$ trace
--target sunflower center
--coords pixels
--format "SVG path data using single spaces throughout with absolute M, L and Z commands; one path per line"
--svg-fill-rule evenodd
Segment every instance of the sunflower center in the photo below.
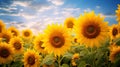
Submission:
M 52 39 L 51 43 L 52 45 L 53 46 L 57 48 L 59 48 L 63 46 L 65 42 L 64 38 L 62 37 L 64 36 L 54 36 Z
M 88 26 L 87 32 L 90 34 L 94 33 L 95 31 L 95 30 L 94 26 Z
M 10 54 L 9 50 L 5 48 L 1 48 L 3 49 L 0 49 L 0 57 L 5 58 L 7 58 Z
M 87 25 L 83 30 L 83 35 L 86 37 L 90 39 L 95 38 L 100 34 L 100 27 L 97 25 Z
M 14 43 L 14 47 L 17 51 L 18 50 L 22 47 L 20 42 L 16 42 Z
M 39 43 L 40 48 L 44 49 L 44 47 L 40 46 L 44 43 L 41 41 Z
M 28 37 L 30 34 L 29 32 L 25 32 L 24 35 Z
M 118 32 L 117 28 L 113 28 L 112 33 L 113 36 L 115 36 L 119 33 Z
M 54 42 L 56 43 L 58 43 L 62 40 L 58 37 L 54 37 Z
M 13 30 L 10 32 L 13 33 L 14 36 L 17 36 L 17 32 Z
M 35 57 L 33 56 L 29 56 L 27 60 L 29 62 L 27 63 L 31 65 L 35 64 Z
M 70 21 L 67 26 L 69 28 L 73 28 L 73 24 L 74 26 L 73 22 Z

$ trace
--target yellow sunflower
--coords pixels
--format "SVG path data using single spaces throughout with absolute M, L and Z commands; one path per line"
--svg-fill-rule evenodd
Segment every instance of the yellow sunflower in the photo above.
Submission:
M 114 24 L 110 27 L 110 32 L 109 32 L 111 40 L 112 40 L 118 37 L 119 35 L 119 26 Z
M 26 39 L 32 38 L 33 34 L 32 36 L 32 31 L 29 29 L 25 29 L 27 30 L 23 30 L 22 33 L 22 37 Z
M 0 34 L 4 29 L 5 31 L 5 25 L 3 21 L 1 19 L 0 22 Z
M 72 59 L 71 61 L 71 65 L 74 67 L 78 66 L 77 65 L 75 61 L 75 60 Z
M 5 64 L 13 60 L 13 53 L 14 55 L 13 49 L 9 44 L 5 43 L 0 43 L 0 64 Z
M 42 44 L 45 43 L 41 40 L 43 40 L 43 35 L 42 34 L 38 34 L 40 35 L 36 36 L 33 42 L 34 44 L 34 48 L 40 52 L 41 53 L 46 53 L 44 49 L 44 47 L 42 47 Z
M 13 26 L 9 27 L 8 29 L 13 35 L 14 36 L 19 36 L 19 30 L 18 30 Z
M 113 49 L 118 47 L 116 43 L 111 43 L 108 48 L 110 49 L 111 52 Z
M 67 18 L 66 19 L 64 22 L 65 27 L 69 28 L 73 28 L 75 22 L 75 18 L 71 17 Z
M 118 9 L 116 11 L 117 21 L 120 22 L 120 4 L 118 4 Z
M 72 58 L 73 60 L 78 59 L 79 59 L 79 53 L 75 53 Z
M 73 36 L 72 39 L 73 44 L 74 43 L 78 43 L 78 40 L 76 36 Z
M 13 50 L 17 53 L 22 53 L 23 51 L 23 43 L 21 38 L 19 37 L 15 37 L 10 40 L 10 45 L 15 49 Z
M 5 30 L 1 33 L 0 34 L 0 38 L 2 38 L 2 42 L 3 41 L 7 43 L 9 43 L 9 42 L 12 37 L 12 33 L 10 31 L 6 30 Z
M 37 52 L 33 50 L 27 49 L 27 50 L 24 54 L 24 60 L 23 58 L 24 66 L 25 67 L 40 67 L 40 61 L 39 63 L 40 59 L 39 53 L 37 53 Z
M 52 54 L 50 53 L 54 53 L 55 56 L 59 56 L 64 54 L 70 47 L 71 45 L 71 40 L 70 42 L 71 37 L 69 33 L 68 33 L 66 28 L 61 25 L 55 24 L 51 24 L 53 25 L 48 25 L 47 29 L 44 31 L 45 35 L 43 36 L 45 36 L 43 45 L 41 46 L 45 47 L 45 49 L 48 53 Z
M 110 54 L 109 58 L 111 62 L 114 62 L 116 59 L 116 57 L 119 53 L 120 55 L 120 46 L 113 46 L 112 49 L 109 50 L 111 51 Z
M 96 46 L 96 47 L 100 46 L 100 44 L 105 42 L 107 37 L 109 36 L 107 36 L 108 34 L 108 27 L 106 22 L 104 22 L 104 18 L 100 16 L 101 15 L 96 16 L 93 11 L 89 13 L 85 13 L 84 15 L 80 15 L 80 17 L 78 19 L 76 25 L 75 23 L 75 28 L 76 36 L 77 38 L 81 45 L 82 44 L 83 44 L 87 46 L 88 47 L 92 47 Z
M 119 35 L 120 33 L 120 23 L 119 21 L 118 25 Z

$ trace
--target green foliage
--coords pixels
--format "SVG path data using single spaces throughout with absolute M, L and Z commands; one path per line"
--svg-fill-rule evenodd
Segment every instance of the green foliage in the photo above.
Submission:
M 79 61 L 78 67 L 85 67 L 86 63 L 85 61 L 81 61 L 80 63 Z
M 12 62 L 10 66 L 8 64 L 8 67 L 22 67 L 23 65 L 24 64 L 20 61 L 15 61 L 17 62 Z
M 41 61 L 41 65 L 46 64 L 46 65 L 50 65 L 53 64 L 54 60 L 54 55 L 50 54 L 51 55 L 46 55 L 42 62 Z
M 62 67 L 69 67 L 69 65 L 67 64 L 62 64 Z
M 80 59 L 75 60 L 75 62 L 77 65 L 77 67 L 109 67 L 113 64 L 109 61 L 109 54 L 110 52 L 108 47 L 109 45 L 109 39 L 107 42 L 102 45 L 104 46 L 99 47 L 87 48 L 84 46 L 79 45 L 77 46 L 72 46 L 71 50 L 73 50 L 68 53 L 68 54 L 69 56 L 67 57 L 71 58 L 70 57 L 73 58 L 71 57 L 73 53 L 74 56 L 75 53 L 79 53 L 80 57 L 79 56 Z M 65 58 L 62 60 L 66 61 L 67 59 L 68 61 L 68 59 Z M 69 60 L 70 62 L 72 60 L 69 59 Z M 70 52 L 71 54 L 69 55 Z M 71 65 L 70 63 L 69 66 Z M 65 55 L 66 57 L 66 54 Z

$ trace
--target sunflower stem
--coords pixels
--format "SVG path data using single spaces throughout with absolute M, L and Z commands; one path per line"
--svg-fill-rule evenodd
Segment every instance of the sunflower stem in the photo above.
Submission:
M 96 67 L 94 59 L 93 58 L 92 65 L 94 67 Z M 91 48 L 90 52 L 93 54 L 94 50 L 95 49 Z
M 61 67 L 61 61 L 62 61 L 64 57 L 63 55 L 61 59 L 59 56 L 59 67 Z
M 61 62 L 63 58 L 60 58 L 60 55 L 58 58 L 58 63 L 59 67 L 61 67 Z
M 90 52 L 92 53 L 93 52 L 93 48 L 91 48 Z

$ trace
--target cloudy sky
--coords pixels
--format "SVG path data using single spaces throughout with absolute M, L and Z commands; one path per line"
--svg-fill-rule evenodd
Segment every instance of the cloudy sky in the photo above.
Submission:
M 29 28 L 33 30 L 33 32 L 40 31 L 42 31 L 46 26 L 47 25 L 53 23 L 63 23 L 65 19 L 66 18 L 72 16 L 77 18 L 79 15 L 84 13 L 85 12 L 89 12 L 93 10 L 94 10 L 96 14 L 100 13 L 101 15 L 106 17 L 105 20 L 109 22 L 109 26 L 110 25 L 114 23 L 117 23 L 115 19 L 116 19 L 115 12 L 115 11 L 117 8 L 117 4 L 120 4 L 120 0 L 0 0 L 0 19 L 4 21 L 8 28 L 11 25 L 13 25 L 17 27 L 17 28 L 21 30 L 24 29 Z

